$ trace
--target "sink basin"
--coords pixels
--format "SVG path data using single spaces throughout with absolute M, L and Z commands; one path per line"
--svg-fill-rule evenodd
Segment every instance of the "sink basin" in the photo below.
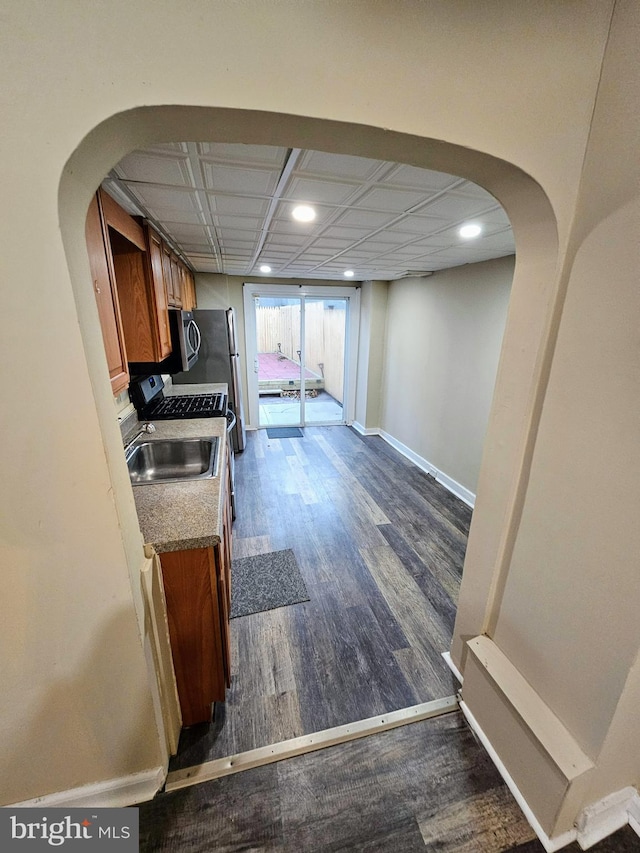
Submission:
M 166 439 L 148 440 L 136 443 L 127 451 L 126 458 L 132 485 L 167 483 L 210 478 L 217 475 L 218 444 L 219 440 L 216 436 L 205 438 Z

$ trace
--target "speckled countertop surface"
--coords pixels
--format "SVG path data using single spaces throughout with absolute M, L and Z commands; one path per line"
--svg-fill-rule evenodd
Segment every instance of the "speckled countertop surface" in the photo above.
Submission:
M 218 475 L 214 478 L 173 483 L 135 486 L 133 490 L 140 526 L 145 542 L 152 545 L 158 553 L 211 546 L 220 541 L 222 524 L 221 508 L 224 491 L 222 486 L 225 467 L 227 435 L 225 418 L 203 418 L 160 421 L 155 421 L 156 431 L 148 436 L 149 440 L 172 438 L 217 436 L 220 440 L 218 454 Z M 200 386 L 187 386 L 192 390 Z M 194 390 L 190 393 L 202 393 Z

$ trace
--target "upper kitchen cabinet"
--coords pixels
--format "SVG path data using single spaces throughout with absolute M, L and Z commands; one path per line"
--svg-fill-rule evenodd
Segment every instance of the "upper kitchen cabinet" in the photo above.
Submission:
M 101 190 L 99 194 L 103 208 L 108 238 L 106 249 L 112 260 L 127 357 L 130 362 L 159 362 L 166 358 L 171 352 L 167 296 L 162 262 L 161 241 L 149 227 L 140 225 L 107 194 Z
M 162 251 L 164 279 L 166 285 L 169 307 L 182 309 L 181 288 L 177 259 L 167 244 L 162 243 Z
M 193 272 L 186 266 L 182 268 L 184 272 L 183 285 L 183 310 L 192 310 L 197 307 L 195 284 Z
M 152 228 L 146 225 L 145 230 L 147 249 L 148 272 L 152 287 L 155 303 L 155 314 L 158 319 L 159 347 L 163 358 L 170 354 L 172 349 L 168 310 L 168 297 L 163 268 L 162 241 Z
M 108 244 L 108 233 L 100 198 L 97 194 L 92 200 L 87 215 L 85 232 L 94 292 L 98 309 L 112 390 L 115 397 L 129 386 L 129 376 L 123 328 L 110 252 L 106 251 Z
M 166 243 L 162 242 L 162 254 L 163 272 L 167 293 L 169 307 L 184 310 L 192 310 L 196 307 L 195 286 L 193 273 L 177 256 Z

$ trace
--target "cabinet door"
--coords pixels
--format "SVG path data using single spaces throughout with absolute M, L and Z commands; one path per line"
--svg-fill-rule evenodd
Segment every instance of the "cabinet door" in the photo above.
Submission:
M 171 276 L 170 256 L 171 254 L 168 246 L 161 240 L 162 263 L 163 277 L 167 294 L 168 307 L 175 307 L 174 300 Z
M 179 296 L 174 292 L 174 279 L 172 273 L 172 264 L 171 266 L 172 252 L 168 245 L 163 242 L 161 243 L 162 253 L 162 259 L 163 275 L 167 294 L 168 306 L 172 308 L 181 307 Z
M 179 263 L 177 257 L 172 253 L 170 257 L 171 278 L 174 303 L 175 307 L 179 308 L 183 308 L 182 297 L 182 286 Z
M 187 269 L 183 263 L 179 262 L 179 269 L 183 310 L 192 310 L 193 307 L 190 293 L 188 289 Z
M 180 284 L 180 270 L 178 266 L 178 260 L 173 252 L 169 252 L 169 279 L 171 283 L 170 290 L 169 304 L 176 308 L 182 308 L 182 290 Z
M 224 701 L 226 676 L 221 644 L 222 633 L 218 587 L 215 581 L 216 571 L 214 549 L 212 547 L 164 553 L 160 555 L 173 660 L 184 726 L 211 720 L 211 706 L 214 701 Z
M 192 272 L 188 267 L 183 267 L 183 307 L 187 310 L 192 310 L 197 307 L 194 277 Z
M 97 194 L 90 204 L 87 216 L 85 232 L 91 272 L 102 332 L 113 394 L 117 395 L 129 386 L 129 376 L 124 338 L 115 282 L 115 276 L 107 247 L 107 230 L 102 217 Z
M 152 229 L 147 227 L 147 238 L 149 267 L 158 335 L 159 360 L 166 358 L 172 350 L 168 310 L 168 298 L 163 266 L 162 245 L 161 239 Z

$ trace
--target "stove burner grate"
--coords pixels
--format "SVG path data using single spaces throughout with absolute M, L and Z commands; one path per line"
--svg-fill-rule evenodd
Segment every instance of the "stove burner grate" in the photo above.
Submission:
M 147 419 L 159 419 L 207 417 L 225 416 L 224 394 L 215 394 L 170 396 L 164 398 L 156 404 L 151 404 L 146 413 Z

